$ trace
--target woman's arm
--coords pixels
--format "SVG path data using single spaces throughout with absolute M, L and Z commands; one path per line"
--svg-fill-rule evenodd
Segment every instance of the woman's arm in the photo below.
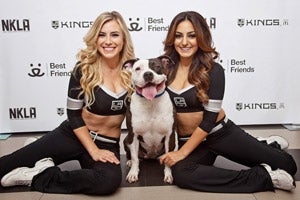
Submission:
M 78 67 L 76 72 L 71 75 L 69 83 L 68 91 L 67 108 L 67 114 L 70 125 L 72 128 L 74 133 L 84 147 L 92 158 L 96 161 L 109 162 L 119 164 L 120 162 L 113 153 L 107 150 L 102 150 L 97 147 L 90 135 L 87 127 L 82 117 L 82 111 L 84 104 L 84 97 L 81 93 L 82 89 L 80 85 L 81 72 Z
M 207 93 L 209 97 L 208 103 L 203 105 L 204 107 L 203 119 L 199 126 L 199 128 L 208 133 L 209 134 L 213 127 L 215 127 L 219 113 L 222 109 L 222 106 L 225 88 L 225 77 L 224 70 L 222 66 L 216 63 L 215 62 L 212 69 L 209 73 L 210 81 L 210 87 Z
M 204 131 L 198 127 L 197 127 L 188 140 L 180 149 L 176 151 L 170 152 L 161 156 L 160 158 L 160 162 L 161 164 L 163 163 L 169 166 L 170 167 L 174 165 L 179 161 L 184 159 L 205 139 L 208 134 Z
M 184 156 L 184 158 L 186 157 L 206 138 L 208 134 L 204 131 L 198 127 L 194 131 L 191 136 L 185 143 L 178 151 Z

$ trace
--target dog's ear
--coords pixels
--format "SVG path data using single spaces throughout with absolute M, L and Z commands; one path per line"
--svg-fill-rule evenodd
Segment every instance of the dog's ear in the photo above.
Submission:
M 170 66 L 175 64 L 173 60 L 168 56 L 166 55 L 161 55 L 163 56 L 159 56 L 158 59 L 160 59 L 162 63 L 164 68 L 166 68 L 170 67 Z
M 132 68 L 134 64 L 137 60 L 140 60 L 137 58 L 128 60 L 123 64 L 122 69 L 127 69 L 125 70 L 131 71 Z

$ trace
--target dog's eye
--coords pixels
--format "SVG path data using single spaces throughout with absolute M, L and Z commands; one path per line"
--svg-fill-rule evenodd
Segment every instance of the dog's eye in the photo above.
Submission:
M 141 69 L 142 68 L 138 67 L 134 70 L 136 71 L 140 71 Z
M 154 66 L 150 68 L 153 70 L 158 74 L 162 74 L 163 72 L 161 67 L 159 66 L 161 65 L 154 65 Z

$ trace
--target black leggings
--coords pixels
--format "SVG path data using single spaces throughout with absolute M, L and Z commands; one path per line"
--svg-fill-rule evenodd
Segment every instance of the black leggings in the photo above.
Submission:
M 0 178 L 12 170 L 19 167 L 33 167 L 37 161 L 43 158 L 51 157 L 55 163 L 57 165 L 70 160 L 79 160 L 82 169 L 71 171 L 61 171 L 59 167 L 51 167 L 34 177 L 31 186 L 33 190 L 49 193 L 73 193 L 96 194 L 110 194 L 117 190 L 121 183 L 122 179 L 121 169 L 120 165 L 113 164 L 109 163 L 97 162 L 93 160 L 77 138 L 69 125 L 68 121 L 64 121 L 59 127 L 43 136 L 43 137 L 32 143 L 10 154 L 0 158 Z M 96 145 L 100 148 L 109 150 L 115 153 L 116 157 L 120 160 L 119 146 L 119 142 L 115 143 L 108 143 L 95 140 Z
M 209 135 L 206 140 L 201 143 L 189 156 L 172 167 L 172 172 L 174 179 L 174 183 L 180 187 L 207 192 L 219 192 L 224 193 L 228 192 L 235 193 L 249 193 L 263 191 L 274 190 L 274 188 L 270 177 L 267 171 L 260 164 L 265 163 L 271 166 L 273 170 L 279 168 L 284 170 L 293 175 L 297 172 L 297 167 L 293 157 L 283 150 L 272 147 L 264 143 L 259 141 L 234 124 L 233 122 L 229 120 L 222 129 Z M 214 167 L 213 165 L 218 154 L 228 159 L 243 165 L 250 167 L 249 169 L 237 171 Z M 179 148 L 185 143 L 179 140 Z

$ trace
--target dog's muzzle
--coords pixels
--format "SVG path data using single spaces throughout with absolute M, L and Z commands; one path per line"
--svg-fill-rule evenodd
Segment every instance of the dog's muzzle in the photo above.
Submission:
M 145 72 L 143 75 L 143 77 L 146 83 L 147 82 L 152 82 L 152 81 L 154 77 L 153 73 L 151 72 Z

